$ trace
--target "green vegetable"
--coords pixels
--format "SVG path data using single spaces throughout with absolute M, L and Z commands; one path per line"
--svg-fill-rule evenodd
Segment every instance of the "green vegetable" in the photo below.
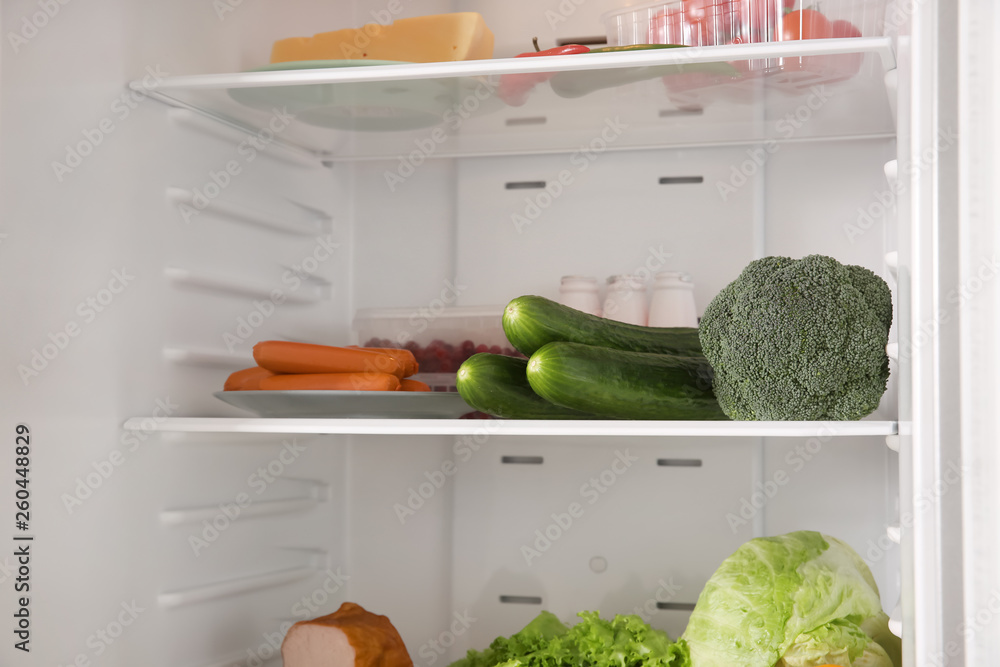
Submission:
M 590 53 L 621 52 L 625 52 L 656 49 L 681 48 L 686 48 L 686 45 L 668 44 L 635 44 L 631 45 L 613 46 L 590 49 Z
M 726 419 L 712 392 L 711 368 L 704 357 L 682 357 L 651 353 L 633 352 L 567 342 L 554 342 L 545 345 L 531 356 L 527 369 L 528 382 L 535 393 L 554 404 L 611 418 L 678 420 L 709 420 Z
M 701 593 L 682 638 L 689 645 L 692 667 L 812 667 L 829 663 L 862 667 L 901 667 L 899 640 L 889 633 L 875 582 L 864 560 L 845 543 L 817 532 L 801 531 L 775 537 L 754 539 L 744 544 L 721 564 Z
M 702 356 L 697 328 L 660 328 L 637 326 L 590 315 L 539 296 L 529 296 L 517 297 L 507 305 L 502 316 L 502 325 L 508 341 L 521 353 L 530 356 L 547 343 L 562 341 L 607 347 L 638 352 L 652 352 L 688 356 Z
M 526 376 L 527 360 L 496 354 L 480 353 L 472 356 L 461 365 L 457 374 L 457 389 L 463 400 L 475 409 L 498 417 L 516 419 L 600 419 L 594 415 L 555 405 L 539 396 L 531 389 Z
M 498 637 L 485 652 L 469 651 L 467 657 L 453 663 L 450 667 L 691 667 L 684 642 L 672 642 L 666 633 L 652 628 L 636 615 L 616 615 L 611 621 L 602 619 L 597 612 L 580 612 L 581 621 L 569 629 L 550 612 L 545 611 L 520 631 L 509 638 Z
M 799 260 L 783 257 L 768 257 L 751 262 L 736 280 L 723 289 L 709 304 L 699 325 L 702 349 L 715 371 L 714 388 L 720 405 L 728 416 L 737 420 L 858 420 L 875 410 L 885 390 L 889 373 L 889 362 L 885 349 L 892 320 L 891 292 L 883 279 L 864 267 L 843 265 L 828 256 L 812 255 Z

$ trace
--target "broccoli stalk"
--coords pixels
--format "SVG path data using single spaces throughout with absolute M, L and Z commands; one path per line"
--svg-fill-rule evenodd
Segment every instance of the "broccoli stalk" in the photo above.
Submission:
M 892 321 L 891 292 L 883 279 L 864 267 L 841 264 L 828 256 L 813 255 L 797 260 L 785 257 L 768 257 L 754 261 L 710 302 L 698 327 L 701 346 L 714 371 L 714 392 L 723 411 L 734 420 L 858 420 L 876 409 L 887 385 L 890 364 L 885 350 Z

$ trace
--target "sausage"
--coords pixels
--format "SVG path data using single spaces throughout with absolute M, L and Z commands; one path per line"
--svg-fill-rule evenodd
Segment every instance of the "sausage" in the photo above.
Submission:
M 396 391 L 400 389 L 400 380 L 394 375 L 386 373 L 318 373 L 314 374 L 279 374 L 260 380 L 259 389 L 267 391 L 310 390 L 370 391 Z
M 224 384 L 224 391 L 230 391 L 251 390 L 258 389 L 260 381 L 265 378 L 275 375 L 273 372 L 257 366 L 237 371 L 231 374 L 226 380 Z
M 329 346 L 273 340 L 258 342 L 253 349 L 253 356 L 258 365 L 275 373 L 388 373 L 400 378 L 404 377 L 404 366 L 398 359 L 386 354 L 355 348 Z

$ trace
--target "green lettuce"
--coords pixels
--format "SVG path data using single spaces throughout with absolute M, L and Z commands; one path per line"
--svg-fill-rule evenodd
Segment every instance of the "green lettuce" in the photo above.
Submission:
M 812 667 L 831 663 L 845 667 L 900 667 L 898 640 L 888 632 L 876 584 L 866 563 L 847 544 L 816 532 L 802 531 L 780 536 L 750 540 L 722 563 L 701 593 L 682 638 L 688 644 L 692 667 Z
M 691 667 L 686 643 L 672 641 L 666 633 L 651 627 L 637 615 L 617 615 L 611 620 L 601 619 L 597 612 L 580 612 L 580 622 L 569 628 L 550 612 L 544 611 L 522 630 L 509 637 L 497 637 L 485 651 L 469 651 L 466 657 L 454 663 L 450 667 Z

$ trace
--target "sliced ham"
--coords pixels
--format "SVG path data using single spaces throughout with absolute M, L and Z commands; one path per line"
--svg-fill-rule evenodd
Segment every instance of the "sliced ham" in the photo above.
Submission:
M 281 648 L 284 667 L 413 667 L 413 663 L 399 634 L 386 616 L 374 614 L 351 602 L 344 602 L 336 612 L 322 617 L 294 624 L 287 633 Z

